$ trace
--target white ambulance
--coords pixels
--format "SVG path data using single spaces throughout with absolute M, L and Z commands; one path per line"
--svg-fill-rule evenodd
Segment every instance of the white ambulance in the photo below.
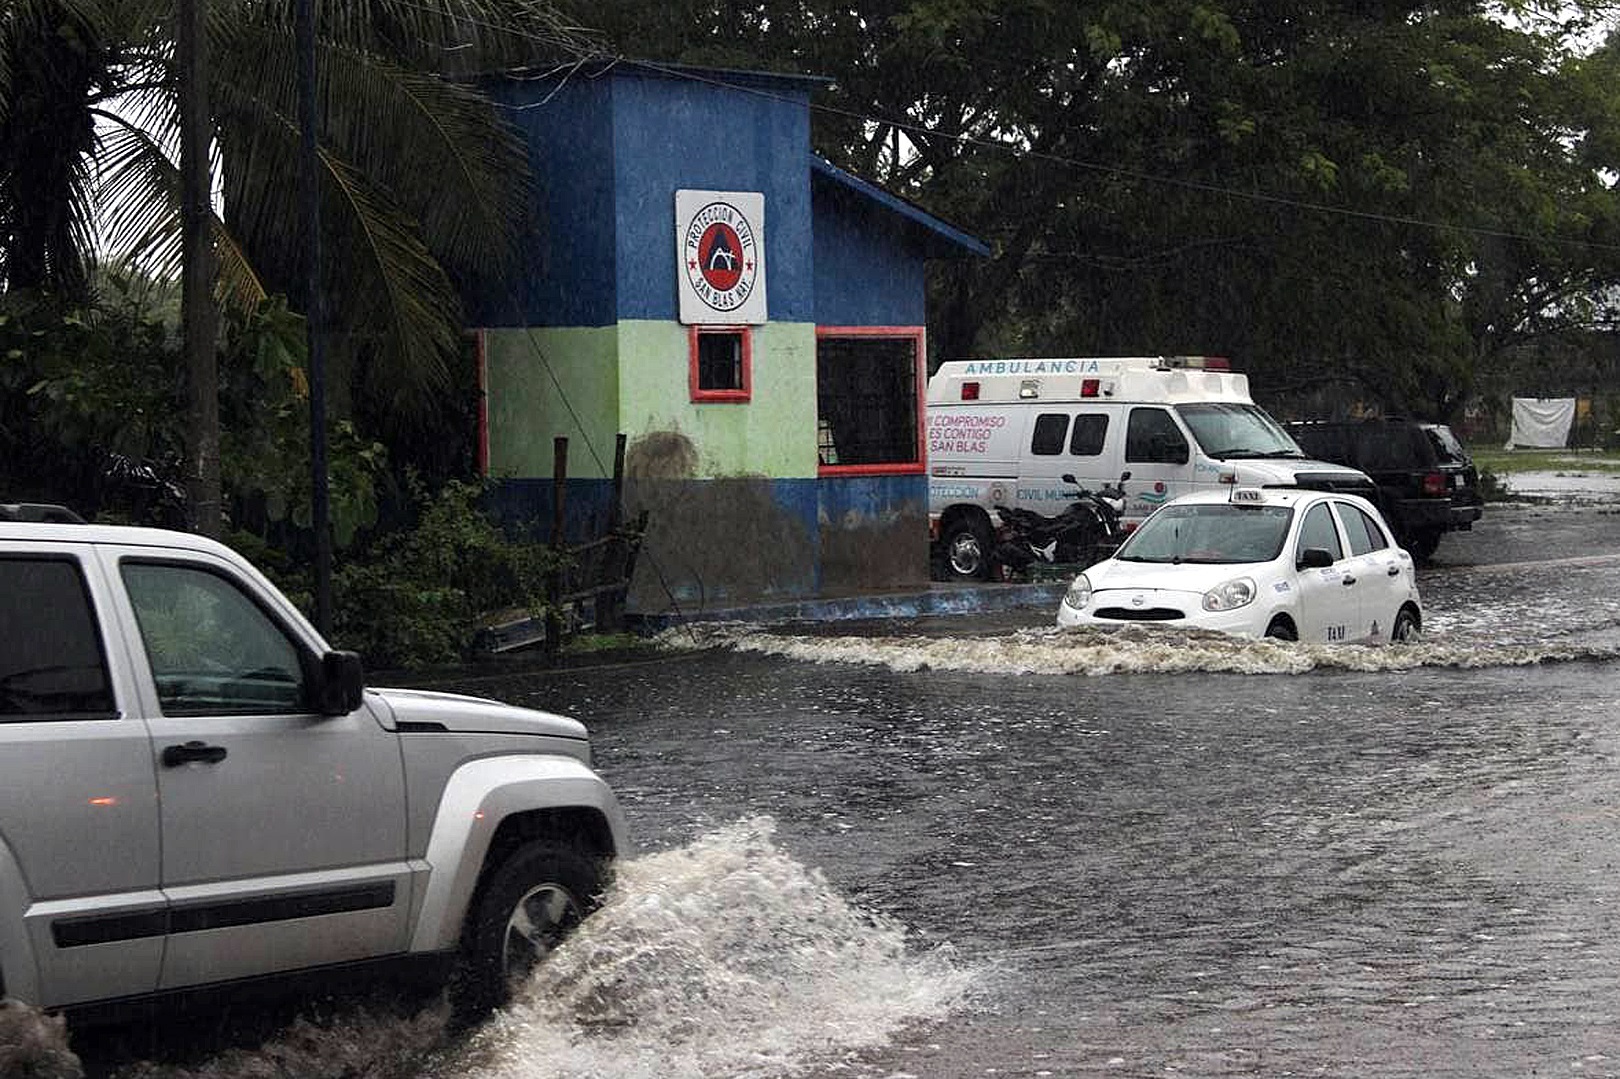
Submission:
M 1355 469 L 1309 459 L 1288 434 L 1250 398 L 1247 375 L 1232 372 L 1226 360 L 1210 357 L 1123 357 L 952 361 L 944 363 L 928 383 L 927 426 L 931 526 L 938 561 L 947 577 L 980 578 L 989 575 L 996 506 L 1017 506 L 1055 517 L 1079 492 L 1060 477 L 1070 474 L 1091 491 L 1129 471 L 1124 519 L 1128 528 L 1171 498 L 1224 483 L 1258 487 L 1298 487 L 1374 495 L 1371 479 Z

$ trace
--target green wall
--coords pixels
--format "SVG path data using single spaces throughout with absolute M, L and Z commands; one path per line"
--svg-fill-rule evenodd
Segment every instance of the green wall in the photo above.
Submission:
M 691 440 L 699 454 L 699 477 L 759 475 L 775 478 L 816 476 L 816 427 L 815 326 L 808 323 L 771 323 L 753 328 L 752 365 L 752 400 L 746 403 L 695 403 L 690 400 L 688 330 L 678 323 L 658 321 L 621 322 L 620 398 L 622 423 L 632 439 L 650 432 L 676 432 Z
M 617 329 L 605 327 L 585 329 L 491 329 L 484 332 L 489 441 L 489 474 L 496 478 L 549 478 L 553 473 L 553 439 L 559 435 L 569 438 L 569 476 L 577 478 L 611 477 L 618 418 Z M 573 412 L 565 406 L 559 383 Z
M 491 476 L 536 479 L 552 475 L 552 439 L 560 434 L 570 439 L 569 474 L 575 478 L 605 478 L 611 474 L 615 433 L 624 432 L 632 445 L 647 435 L 676 435 L 697 454 L 695 479 L 750 475 L 774 478 L 809 478 L 817 475 L 816 430 L 815 328 L 809 323 L 773 323 L 753 328 L 752 400 L 746 403 L 695 403 L 690 400 L 688 330 L 678 323 L 662 321 L 626 321 L 615 327 L 581 329 L 486 330 L 485 337 Z M 595 456 L 582 443 L 588 438 Z

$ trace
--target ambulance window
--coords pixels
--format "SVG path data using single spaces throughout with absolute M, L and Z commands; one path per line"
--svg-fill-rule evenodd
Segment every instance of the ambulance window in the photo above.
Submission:
M 1045 456 L 1062 454 L 1068 432 L 1069 418 L 1068 414 L 1042 414 L 1037 417 L 1034 427 L 1031 449 L 1032 454 Z
M 1083 414 L 1076 416 L 1069 443 L 1069 454 L 1079 456 L 1096 456 L 1102 454 L 1108 425 L 1108 416 L 1103 414 Z
M 1296 551 L 1296 561 L 1307 548 L 1320 548 L 1329 551 L 1336 563 L 1344 556 L 1331 513 L 1326 502 L 1320 502 L 1310 508 L 1303 519 Z
M 1183 464 L 1188 461 L 1188 443 L 1168 411 L 1157 408 L 1134 408 L 1129 417 L 1126 441 L 1126 462 Z

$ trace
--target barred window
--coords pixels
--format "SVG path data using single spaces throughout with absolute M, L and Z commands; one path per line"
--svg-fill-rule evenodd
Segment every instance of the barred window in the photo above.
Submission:
M 822 466 L 921 465 L 919 431 L 921 331 L 872 332 L 858 333 L 833 329 L 818 333 L 817 354 L 818 453 Z

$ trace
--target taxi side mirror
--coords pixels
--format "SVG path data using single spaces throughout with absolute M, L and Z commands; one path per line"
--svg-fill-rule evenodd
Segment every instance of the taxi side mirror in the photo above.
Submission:
M 1296 564 L 1297 568 L 1304 569 L 1313 569 L 1326 568 L 1333 565 L 1334 559 L 1331 552 L 1322 548 L 1306 548 L 1299 555 Z

